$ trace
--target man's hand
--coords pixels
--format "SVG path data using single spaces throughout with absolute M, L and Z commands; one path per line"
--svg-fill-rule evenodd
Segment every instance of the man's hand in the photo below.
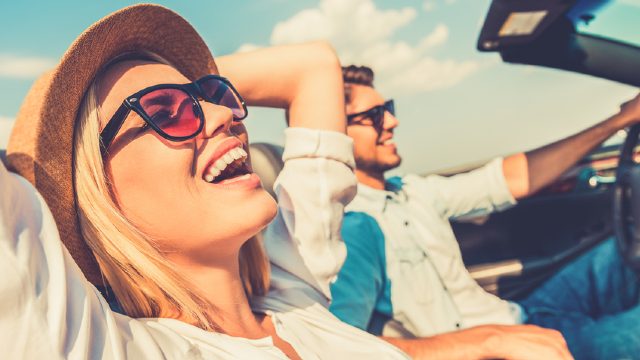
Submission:
M 487 325 L 425 338 L 415 339 L 382 338 L 403 350 L 414 359 L 428 359 L 432 360 L 443 359 L 449 360 L 462 359 L 470 359 L 477 360 L 484 359 L 531 360 L 569 360 L 573 358 L 569 351 L 562 335 L 557 331 L 530 325 Z
M 624 103 L 620 107 L 620 115 L 629 120 L 629 125 L 631 125 L 640 122 L 640 94 L 632 99 Z

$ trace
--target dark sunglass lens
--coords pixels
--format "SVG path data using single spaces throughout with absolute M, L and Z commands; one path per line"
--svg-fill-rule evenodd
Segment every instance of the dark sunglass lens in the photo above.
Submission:
M 373 124 L 375 128 L 380 129 L 383 127 L 385 111 L 385 107 L 378 107 L 373 110 L 372 119 L 374 124 Z
M 188 137 L 197 133 L 200 126 L 201 120 L 199 114 L 196 110 L 194 102 L 190 95 L 183 90 L 167 88 L 168 89 L 159 89 L 148 93 L 141 97 L 140 104 L 145 112 L 154 124 L 168 135 L 176 137 Z
M 395 116 L 395 108 L 394 101 L 392 100 L 390 100 L 385 103 L 385 109 L 390 113 Z
M 207 97 L 207 100 L 219 105 L 229 108 L 232 112 L 235 119 L 242 119 L 247 116 L 241 99 L 237 96 L 236 92 L 231 89 L 231 87 L 221 80 L 216 78 L 211 77 L 200 83 L 201 88 L 205 97 Z

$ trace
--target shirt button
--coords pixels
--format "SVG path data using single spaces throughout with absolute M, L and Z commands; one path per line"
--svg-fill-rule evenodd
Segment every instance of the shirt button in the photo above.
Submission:
M 456 323 L 455 325 L 457 329 L 458 328 L 459 330 L 460 326 L 460 323 Z
M 405 226 L 409 226 L 409 221 L 405 221 L 404 224 Z

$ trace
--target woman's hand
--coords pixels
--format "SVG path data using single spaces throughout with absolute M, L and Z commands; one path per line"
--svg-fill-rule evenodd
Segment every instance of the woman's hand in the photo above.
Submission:
M 217 58 L 216 62 L 221 75 L 229 78 L 249 105 L 283 108 L 287 110 L 291 126 L 345 132 L 346 127 L 343 83 L 340 63 L 333 48 L 327 42 L 315 42 L 303 44 L 271 47 L 243 53 L 234 54 Z

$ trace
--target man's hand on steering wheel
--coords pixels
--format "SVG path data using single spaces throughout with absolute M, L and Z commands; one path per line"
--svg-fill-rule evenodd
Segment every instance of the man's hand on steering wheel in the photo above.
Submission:
M 637 96 L 630 100 L 624 103 L 620 107 L 620 114 L 629 119 L 630 122 L 629 125 L 632 125 L 640 122 L 640 93 Z

